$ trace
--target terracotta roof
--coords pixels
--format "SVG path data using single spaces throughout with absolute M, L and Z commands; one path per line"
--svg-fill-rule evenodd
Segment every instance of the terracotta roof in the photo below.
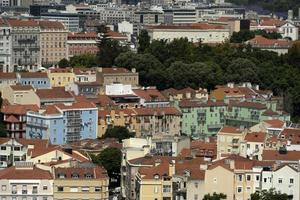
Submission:
M 284 125 L 285 124 L 284 121 L 278 119 L 274 119 L 272 120 L 267 120 L 263 121 L 270 125 L 270 128 L 282 128 Z
M 264 143 L 266 139 L 267 135 L 267 133 L 261 132 L 250 132 L 252 133 L 247 133 L 244 139 L 248 142 L 257 142 Z
M 106 95 L 98 95 L 98 96 L 91 98 L 87 99 L 90 101 L 97 105 L 97 106 L 102 107 L 108 107 L 116 105 L 110 97 Z
M 88 109 L 92 108 L 96 108 L 95 104 L 91 102 L 87 101 L 80 101 L 72 103 L 72 105 L 58 104 L 56 104 L 57 108 L 61 109 L 62 110 L 77 109 L 84 109 L 84 108 Z
M 86 168 L 82 167 L 74 167 L 60 168 L 56 168 L 55 171 L 55 178 L 58 179 L 60 175 L 64 175 L 66 177 L 63 179 L 76 179 L 71 177 L 71 176 L 76 174 L 78 177 L 77 179 L 89 179 L 85 177 L 88 176 L 90 176 L 89 180 L 90 179 L 104 179 L 108 178 L 108 176 L 106 170 L 103 168 L 98 166 L 96 167 L 90 167 Z
M 277 116 L 280 114 L 276 112 L 271 109 L 268 109 L 262 113 L 262 115 L 267 116 Z
M 5 72 L 0 72 L 0 79 L 16 79 L 17 77 L 15 72 L 3 73 Z
M 253 168 L 255 161 L 239 156 L 239 155 L 232 154 L 227 157 L 223 159 L 219 160 L 216 161 L 212 163 L 213 164 L 209 166 L 208 169 L 211 170 L 219 166 L 220 166 L 230 171 L 237 170 L 235 169 L 242 170 L 250 170 Z M 234 163 L 233 168 L 230 167 L 230 162 L 232 162 Z
M 225 134 L 227 133 L 232 134 L 242 134 L 243 132 L 242 130 L 236 127 L 226 126 L 224 126 L 224 127 L 220 129 L 218 134 L 222 133 L 222 134 L 226 133 Z
M 36 105 L 6 105 L 1 108 L 1 112 L 5 114 L 10 114 L 23 115 L 27 115 L 25 114 L 29 111 L 32 111 L 37 112 L 39 109 L 40 108 Z
M 203 164 L 205 164 L 205 162 L 203 158 L 195 158 L 191 159 L 185 159 L 175 162 L 175 174 L 178 175 L 184 176 L 187 170 L 190 174 L 190 178 L 196 180 L 204 180 L 205 176 L 205 171 L 200 169 L 200 165 Z
M 151 116 L 155 114 L 158 116 L 165 115 L 182 115 L 182 114 L 177 108 L 173 107 L 163 107 L 159 108 L 134 108 L 134 112 L 135 111 L 137 115 L 142 116 Z
M 64 25 L 63 24 L 63 23 L 56 21 L 48 21 L 42 20 L 44 21 L 38 21 L 39 24 L 42 29 L 65 29 Z
M 278 27 L 284 25 L 285 23 L 285 21 L 277 19 L 272 18 L 268 18 L 266 17 L 264 18 L 260 18 L 262 19 L 260 23 L 261 26 L 274 26 Z
M 48 115 L 57 114 L 61 114 L 61 113 L 58 108 L 54 105 L 49 105 L 45 107 L 45 112 L 44 110 L 43 114 Z
M 72 39 L 83 38 L 88 38 L 97 39 L 97 37 L 98 37 L 96 32 L 81 32 L 75 33 L 73 32 L 68 34 L 68 39 Z
M 20 122 L 18 118 L 17 118 L 13 115 L 11 115 L 3 121 L 7 122 L 14 123 Z
M 281 138 L 283 138 L 291 142 L 291 144 L 293 144 L 300 145 L 300 129 L 296 128 L 285 128 L 279 135 L 278 137 Z
M 33 87 L 30 85 L 11 85 L 10 88 L 11 86 L 12 90 L 17 91 L 22 91 L 33 90 Z
M 156 89 L 133 89 L 133 92 L 138 96 L 141 98 L 145 99 L 147 101 L 167 101 L 167 99 Z
M 252 39 L 246 42 L 248 43 L 254 47 L 260 47 L 258 46 L 267 47 L 275 47 L 288 48 L 292 46 L 292 42 L 288 40 L 284 39 L 269 39 L 264 37 L 260 35 L 256 35 L 255 38 Z
M 262 155 L 262 159 L 264 160 L 275 161 L 299 161 L 300 159 L 300 151 L 288 151 L 285 153 L 280 153 L 279 151 L 275 150 L 264 150 Z
M 0 144 L 3 144 L 8 142 L 11 138 L 8 138 L 0 137 Z M 1 18 L 0 17 L 0 19 L 1 19 Z
M 16 27 L 37 27 L 39 26 L 37 22 L 37 21 L 32 20 L 18 19 L 7 19 L 7 22 L 11 25 L 9 26 Z
M 178 24 L 168 25 L 164 24 L 153 26 L 148 26 L 148 29 L 186 29 L 184 30 L 193 29 L 205 30 L 216 29 L 225 29 L 225 27 L 221 25 L 214 25 L 206 23 L 195 23 L 193 24 Z
M 47 179 L 49 180 L 54 179 L 49 171 L 40 169 L 36 167 L 34 167 L 31 169 L 17 168 L 14 166 L 1 170 L 0 171 L 0 179 L 17 179 L 21 180 L 28 179 L 43 179 L 41 180 Z
M 40 99 L 72 99 L 74 98 L 72 93 L 68 91 L 67 90 L 66 92 L 64 87 L 54 87 L 50 89 L 38 89 L 36 90 L 36 94 L 38 95 Z
M 20 74 L 22 79 L 23 78 L 48 78 L 48 77 L 47 73 L 41 72 L 22 72 Z
M 109 38 L 116 39 L 121 39 L 119 38 L 125 39 L 129 38 L 125 35 L 121 33 L 113 31 L 109 31 L 107 34 Z
M 73 70 L 74 74 L 79 75 L 88 75 L 89 73 L 94 74 L 96 73 L 96 70 L 93 68 L 74 68 Z

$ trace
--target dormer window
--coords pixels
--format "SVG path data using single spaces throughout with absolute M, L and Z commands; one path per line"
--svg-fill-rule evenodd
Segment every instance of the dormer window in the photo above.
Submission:
M 62 174 L 58 174 L 58 178 L 61 179 L 67 178 L 66 177 L 66 175 L 61 173 Z
M 157 174 L 155 174 L 154 177 L 154 179 L 159 179 L 161 177 Z
M 79 178 L 79 174 L 78 173 L 74 173 L 70 176 L 74 179 L 78 179 Z
M 86 179 L 92 179 L 93 177 L 93 175 L 89 173 L 87 174 L 85 174 Z

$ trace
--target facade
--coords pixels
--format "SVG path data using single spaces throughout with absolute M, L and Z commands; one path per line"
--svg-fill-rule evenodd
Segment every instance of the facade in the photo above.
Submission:
M 40 28 L 37 22 L 32 20 L 7 19 L 7 21 L 11 28 L 12 48 L 12 55 L 13 59 L 11 61 L 11 66 L 13 66 L 15 70 L 19 68 L 24 69 L 30 71 L 37 71 L 41 67 L 40 46 Z
M 50 88 L 50 81 L 48 77 L 47 73 L 41 72 L 19 72 L 21 73 L 17 73 L 18 81 L 21 85 L 31 85 L 33 88 L 38 89 L 43 89 Z
M 56 21 L 63 23 L 66 29 L 71 32 L 78 32 L 80 31 L 79 24 L 79 15 L 76 13 L 70 13 L 65 11 L 62 11 L 58 12 L 51 12 L 41 13 L 41 19 L 47 20 Z
M 0 177 L 0 183 L 2 187 L 1 196 L 2 199 L 25 199 L 34 197 L 39 200 L 53 200 L 53 179 L 52 175 L 49 171 L 40 169 L 30 163 L 21 163 L 16 164 L 16 166 L 11 167 L 1 170 Z
M 221 43 L 228 39 L 230 33 L 229 29 L 219 25 L 214 25 L 203 23 L 195 23 L 193 24 L 180 24 L 151 26 L 149 26 L 146 28 L 151 39 L 152 40 L 158 40 L 165 39 L 169 41 L 174 41 L 172 40 L 182 38 L 186 38 L 191 42 L 196 43 L 200 42 L 205 43 Z
M 7 86 L 3 87 L 2 92 L 2 98 L 7 99 L 7 101 L 11 104 L 18 104 L 22 105 L 33 104 L 40 106 L 40 100 L 38 96 L 36 94 L 33 87 L 30 85 L 23 85 L 25 86 L 19 85 L 9 85 L 11 86 Z
M 196 23 L 198 22 L 198 18 L 196 9 L 194 8 L 175 8 L 173 9 L 165 9 L 164 12 L 164 18 L 165 16 L 164 23 L 167 24 L 185 24 Z
M 0 90 L 6 86 L 12 85 L 16 85 L 17 83 L 17 74 L 13 72 L 4 72 L 6 73 L 0 72 Z
M 293 22 L 287 21 L 286 23 L 279 27 L 279 31 L 281 34 L 283 38 L 288 38 L 294 41 L 299 39 L 299 28 L 292 23 Z
M 75 80 L 75 74 L 73 73 L 73 69 L 62 69 L 56 68 L 58 69 L 52 69 L 48 70 L 48 76 L 50 80 L 51 86 L 52 87 L 60 87 L 65 86 L 74 82 Z
M 41 64 L 44 65 L 48 66 L 55 65 L 62 59 L 67 57 L 67 38 L 68 32 L 65 27 L 61 22 L 53 21 L 39 21 L 40 31 L 40 36 L 41 58 Z
M 13 68 L 11 66 L 11 59 L 12 55 L 11 48 L 12 43 L 11 42 L 12 39 L 11 34 L 11 28 L 7 22 L 4 19 L 0 18 L 0 47 L 1 45 L 0 52 L 0 72 L 13 72 Z M 4 0 L 3 2 L 2 0 L 2 4 L 3 6 L 7 5 Z
M 267 133 L 261 132 L 250 132 L 246 134 L 244 140 L 241 144 L 241 156 L 249 158 L 249 159 L 262 160 L 262 155 L 265 145 L 267 138 Z
M 94 97 L 100 94 L 100 85 L 96 82 L 75 82 L 68 85 L 65 87 L 67 91 L 71 91 L 74 92 L 75 95 L 83 95 L 87 97 Z
M 43 107 L 49 105 L 61 103 L 71 103 L 75 102 L 75 98 L 73 94 L 71 92 L 67 91 L 66 92 L 64 87 L 52 87 L 54 88 L 44 89 L 38 89 L 36 90 L 36 94 L 39 98 L 41 107 Z
M 86 165 L 82 164 L 83 165 L 79 164 L 79 166 L 63 168 L 58 168 L 54 170 L 55 175 L 54 184 L 53 188 L 54 192 L 53 198 L 58 200 L 78 198 L 79 199 L 93 199 L 108 200 L 109 193 L 108 189 L 109 179 L 106 170 L 100 167 L 93 166 L 93 164 L 86 163 Z
M 136 11 L 135 14 L 135 23 L 141 26 L 144 25 L 151 25 L 160 24 L 164 22 L 164 13 L 161 11 L 160 11 L 142 10 L 140 11 Z

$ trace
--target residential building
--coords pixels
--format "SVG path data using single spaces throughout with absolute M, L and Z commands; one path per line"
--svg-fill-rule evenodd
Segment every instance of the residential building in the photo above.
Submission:
M 2 187 L 1 196 L 2 199 L 22 199 L 33 198 L 47 200 L 53 200 L 53 176 L 49 171 L 40 169 L 33 165 L 32 163 L 21 162 L 15 164 L 17 165 L 1 170 L 0 177 L 0 183 Z
M 164 13 L 163 11 L 153 10 L 140 10 L 135 12 L 135 22 L 138 26 L 142 27 L 144 25 L 157 25 L 163 23 L 164 23 Z
M 25 138 L 26 126 L 26 113 L 29 111 L 34 111 L 34 112 L 38 111 L 39 107 L 36 105 L 3 105 L 1 109 L 1 113 L 3 116 L 3 120 L 5 128 L 7 132 L 7 137 L 12 138 Z
M 167 89 L 160 92 L 168 99 L 172 102 L 181 100 L 186 99 L 191 99 L 206 100 L 207 102 L 208 98 L 208 94 L 207 89 L 200 88 L 196 90 L 189 87 L 178 90 L 173 88 L 171 88 Z
M 50 88 L 50 81 L 48 77 L 47 73 L 43 72 L 19 72 L 21 73 L 17 73 L 18 81 L 21 85 L 31 85 L 33 88 L 38 89 L 43 89 Z
M 3 87 L 11 85 L 16 85 L 18 80 L 17 79 L 17 74 L 13 72 L 4 72 L 6 73 L 0 72 L 0 89 L 1 91 Z
M 217 135 L 217 157 L 218 159 L 224 157 L 225 155 L 232 154 L 239 154 L 241 150 L 240 147 L 241 149 L 240 145 L 243 140 L 245 135 L 245 131 L 235 127 L 224 126 L 226 127 L 221 128 Z
M 43 107 L 49 105 L 63 103 L 71 103 L 75 102 L 75 99 L 74 94 L 68 91 L 67 90 L 66 92 L 64 87 L 52 87 L 54 88 L 44 89 L 38 89 L 36 90 L 36 94 L 39 98 L 41 107 Z
M 86 53 L 95 54 L 97 53 L 99 49 L 97 45 L 97 41 L 98 37 L 96 32 L 83 32 L 75 33 L 73 32 L 68 34 L 67 46 L 68 56 L 69 59 L 74 56 L 77 55 L 85 54 Z
M 1 45 L 0 52 L 0 72 L 13 72 L 14 69 L 11 66 L 12 51 L 11 47 L 12 45 L 11 28 L 7 22 L 4 19 L 0 18 L 0 47 Z M 7 5 L 6 3 L 2 1 L 2 5 Z
M 300 151 L 300 139 L 299 141 L 300 135 L 300 129 L 298 128 L 294 128 L 290 127 L 292 128 L 285 128 L 278 134 L 278 138 L 282 140 L 286 140 L 286 144 L 285 147 L 287 151 Z
M 285 39 L 268 39 L 262 36 L 258 35 L 256 35 L 255 38 L 252 39 L 246 42 L 246 43 L 250 44 L 253 48 L 257 48 L 263 50 L 273 51 L 279 54 L 279 55 L 288 53 L 289 48 L 291 47 L 293 43 L 289 40 Z
M 286 38 L 290 39 L 294 41 L 299 39 L 299 28 L 294 24 L 290 21 L 288 21 L 283 24 L 283 25 L 279 27 L 279 31 L 281 34 L 283 38 Z
M 183 38 L 187 38 L 190 42 L 196 43 L 200 42 L 205 43 L 221 43 L 225 41 L 229 38 L 229 29 L 224 27 L 220 25 L 213 25 L 205 23 L 196 23 L 192 24 L 188 23 L 190 24 L 177 24 L 165 25 L 149 26 L 146 28 L 151 39 L 152 40 L 159 40 L 164 39 L 168 41 L 172 41 L 175 39 Z
M 64 25 L 60 22 L 56 21 L 39 21 L 40 31 L 40 36 L 41 58 L 41 64 L 47 66 L 57 65 L 60 60 L 67 57 L 67 40 L 68 32 Z
M 133 93 L 139 97 L 140 97 L 140 105 L 144 107 L 166 107 L 170 106 L 170 104 L 167 98 L 164 97 L 161 92 L 160 92 L 154 87 L 142 87 L 144 88 L 136 89 L 132 89 Z
M 52 69 L 48 70 L 48 76 L 50 80 L 51 86 L 52 87 L 59 87 L 68 85 L 74 82 L 75 80 L 75 74 L 73 73 L 73 69 L 71 68 L 61 69 L 63 68 L 55 68 L 57 69 Z
M 74 69 L 73 70 L 73 71 L 75 75 L 75 82 L 95 82 L 96 80 L 96 70 L 92 68 L 76 68 Z
M 5 86 L 2 90 L 2 98 L 6 99 L 10 104 L 18 104 L 22 105 L 33 104 L 40 106 L 40 100 L 38 96 L 36 94 L 33 87 L 30 85 L 23 85 L 25 86 L 19 85 L 12 85 L 8 86 Z
M 100 94 L 100 87 L 99 83 L 95 81 L 96 82 L 76 82 L 72 83 L 69 85 L 65 86 L 66 90 L 74 92 L 75 95 L 84 95 L 86 97 L 91 98 L 89 97 L 94 97 Z
M 108 200 L 109 192 L 108 190 L 109 178 L 105 169 L 90 163 L 80 164 L 78 166 L 63 168 L 57 168 L 54 170 L 55 176 L 53 189 L 55 194 L 53 195 L 54 199 L 63 199 L 67 198 L 70 199 L 75 198 L 86 199 L 95 199 Z
M 63 23 L 66 29 L 71 32 L 78 32 L 80 31 L 79 22 L 79 15 L 76 13 L 72 13 L 65 11 L 57 11 L 53 12 L 49 12 L 41 13 L 41 19 L 46 20 L 57 21 Z
M 39 25 L 36 21 L 24 19 L 8 19 L 7 21 L 11 28 L 12 50 L 11 54 L 13 59 L 11 59 L 11 64 L 14 68 L 14 70 L 19 69 L 24 69 L 30 71 L 37 71 L 41 67 L 40 46 L 40 29 Z
M 115 83 L 120 83 L 125 85 L 138 86 L 139 84 L 139 78 L 138 71 L 137 73 L 134 67 L 131 71 L 130 71 L 124 68 L 120 68 L 114 67 L 112 68 L 97 68 L 96 76 L 97 78 L 97 83 L 98 81 L 100 85 L 104 86 Z
M 196 23 L 198 22 L 198 18 L 196 9 L 194 8 L 186 8 L 182 7 L 184 8 L 178 8 L 164 9 L 164 23 L 167 24 L 185 24 Z
M 265 145 L 267 138 L 267 133 L 263 132 L 248 132 L 245 136 L 242 143 L 241 144 L 241 150 L 240 154 L 241 156 L 249 158 L 249 159 L 262 160 L 262 155 Z
M 52 144 L 64 144 L 69 143 L 83 139 L 93 139 L 97 138 L 97 128 L 98 110 L 95 105 L 83 99 L 79 99 L 70 105 L 68 104 L 64 104 L 50 105 L 43 109 L 39 110 L 39 112 L 28 112 L 27 117 L 26 138 L 32 138 L 45 139 L 50 140 Z

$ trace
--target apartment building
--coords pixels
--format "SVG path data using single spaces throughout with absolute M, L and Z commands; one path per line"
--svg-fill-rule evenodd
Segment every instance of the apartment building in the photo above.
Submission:
M 66 91 L 64 87 L 52 87 L 54 88 L 44 89 L 36 89 L 36 94 L 39 98 L 41 107 L 44 107 L 48 105 L 63 103 L 71 103 L 75 102 L 75 98 L 73 94 L 71 92 L 67 91 Z
M 185 7 L 181 8 L 178 8 L 164 9 L 164 23 L 167 24 L 183 24 L 196 23 L 198 22 L 198 18 L 197 13 L 195 8 L 190 8 Z
M 46 106 L 46 109 L 41 109 L 37 112 L 28 112 L 27 117 L 26 138 L 31 139 L 29 138 L 45 139 L 50 140 L 52 144 L 64 144 L 69 143 L 83 139 L 93 139 L 97 138 L 97 128 L 98 110 L 95 105 L 91 103 L 84 100 L 80 99 L 70 105 L 62 104 L 52 105 Z
M 62 59 L 67 57 L 67 40 L 68 32 L 64 25 L 60 22 L 56 21 L 39 21 L 40 31 L 40 36 L 41 58 L 41 64 L 46 66 L 50 66 L 58 64 L 58 62 Z
M 11 50 L 12 41 L 11 32 L 11 28 L 7 22 L 4 19 L 0 18 L 0 60 L 0 72 L 13 72 L 14 69 L 11 66 L 11 60 L 12 54 Z M 3 7 L 4 6 L 6 5 L 5 2 L 2 2 Z
M 18 81 L 21 85 L 30 85 L 34 88 L 37 89 L 41 89 L 50 88 L 50 81 L 48 77 L 47 73 L 43 72 L 19 72 L 21 73 L 17 73 Z
M 93 68 L 75 68 L 73 72 L 74 72 L 75 76 L 75 82 L 96 82 L 96 70 Z
M 54 12 L 49 12 L 41 13 L 41 19 L 46 20 L 57 21 L 63 23 L 66 29 L 71 32 L 78 32 L 81 30 L 79 26 L 79 20 L 80 22 L 79 15 L 76 13 L 72 13 L 65 11 L 58 11 Z
M 60 87 L 68 85 L 74 82 L 75 80 L 75 74 L 73 73 L 73 69 L 68 68 L 64 69 L 60 68 L 55 68 L 57 69 L 52 69 L 48 70 L 48 76 L 50 80 L 51 87 Z
M 10 200 L 11 199 L 23 199 L 34 198 L 38 200 L 53 200 L 53 176 L 49 171 L 40 169 L 33 165 L 32 163 L 20 162 L 14 166 L 1 170 L 0 177 L 0 183 L 2 188 L 1 193 L 1 198 Z
M 267 133 L 263 132 L 248 132 L 245 136 L 242 143 L 241 144 L 241 150 L 240 155 L 244 157 L 257 160 L 262 160 L 262 154 L 265 147 L 265 145 L 267 138 Z
M 8 86 L 4 86 L 2 90 L 2 98 L 6 99 L 10 104 L 18 104 L 22 105 L 33 104 L 40 106 L 40 100 L 38 96 L 36 94 L 33 87 L 30 85 L 6 85 Z
M 1 91 L 3 87 L 10 85 L 16 85 L 18 80 L 17 79 L 17 74 L 13 72 L 0 72 L 0 89 Z
M 40 29 L 39 24 L 35 21 L 31 20 L 19 19 L 8 19 L 7 21 L 11 29 L 12 50 L 11 54 L 13 59 L 11 60 L 11 64 L 14 68 L 14 70 L 18 69 L 24 69 L 30 71 L 37 71 L 41 67 L 40 46 Z
M 7 133 L 7 137 L 12 138 L 25 138 L 26 126 L 26 113 L 29 111 L 38 111 L 39 107 L 36 105 L 3 105 L 1 109 L 1 113 L 3 116 L 3 120 Z
M 55 176 L 53 188 L 54 192 L 53 198 L 58 200 L 78 198 L 76 199 L 93 199 L 108 200 L 109 195 L 108 186 L 109 182 L 109 178 L 105 169 L 90 163 L 84 164 L 79 164 L 79 166 L 63 168 L 57 168 L 54 170 Z

